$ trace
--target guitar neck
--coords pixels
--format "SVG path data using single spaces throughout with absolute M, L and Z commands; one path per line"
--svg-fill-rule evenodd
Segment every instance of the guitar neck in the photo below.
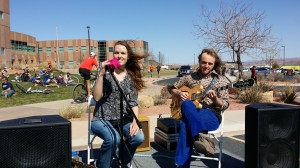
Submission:
M 234 86 L 233 82 L 232 84 L 229 84 L 225 86 L 220 87 L 215 89 L 217 92 L 220 91 L 233 88 Z

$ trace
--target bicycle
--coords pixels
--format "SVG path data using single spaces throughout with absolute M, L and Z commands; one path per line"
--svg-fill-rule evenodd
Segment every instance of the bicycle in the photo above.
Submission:
M 85 80 L 84 83 L 80 83 L 74 86 L 72 93 L 72 95 L 74 102 L 80 103 L 85 102 L 87 101 L 88 97 L 87 98 L 88 94 Z M 97 78 L 96 77 L 96 76 L 90 79 L 90 80 L 92 84 L 91 83 L 91 87 L 92 89 L 94 85 Z M 95 82 L 92 82 L 93 81 Z
M 36 89 L 32 90 L 32 87 L 30 87 L 27 89 L 20 84 L 16 83 L 17 88 L 19 88 L 22 92 L 26 94 L 29 93 L 37 93 L 50 94 L 48 93 L 53 92 L 52 90 L 48 89 Z

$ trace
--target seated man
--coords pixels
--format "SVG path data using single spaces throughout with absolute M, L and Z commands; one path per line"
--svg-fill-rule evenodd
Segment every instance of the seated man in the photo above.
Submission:
M 8 78 L 4 76 L 3 78 L 2 76 L 2 90 L 3 90 L 1 94 L 1 95 L 5 97 L 5 98 L 10 97 L 15 93 L 14 87 L 13 87 L 12 83 L 8 82 Z
M 181 101 L 181 111 L 182 119 L 180 122 L 180 128 L 175 157 L 175 164 L 179 167 L 190 167 L 191 156 L 193 147 L 194 144 L 196 149 L 199 153 L 203 153 L 206 156 L 212 156 L 214 152 L 212 141 L 198 134 L 201 133 L 205 133 L 209 131 L 216 130 L 222 120 L 221 112 L 228 108 L 229 104 L 229 95 L 227 90 L 214 90 L 213 87 L 221 87 L 226 85 L 229 83 L 226 77 L 222 76 L 220 67 L 222 63 L 220 58 L 213 49 L 203 49 L 198 58 L 199 67 L 197 71 L 189 75 L 187 75 L 181 78 L 171 86 L 168 87 L 170 93 Z M 202 107 L 196 107 L 192 100 L 188 99 L 191 94 L 194 94 L 185 91 L 181 91 L 181 87 L 185 86 L 191 88 L 197 87 L 198 85 L 202 85 L 205 90 L 203 93 L 203 100 L 201 101 Z

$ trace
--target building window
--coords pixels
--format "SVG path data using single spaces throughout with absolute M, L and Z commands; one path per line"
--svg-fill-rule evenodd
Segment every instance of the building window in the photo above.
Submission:
M 59 52 L 62 53 L 64 52 L 64 47 L 59 47 Z
M 71 46 L 68 47 L 68 50 L 69 54 L 71 52 L 73 52 L 73 47 Z
M 3 19 L 4 17 L 3 13 L 4 12 L 0 11 L 0 19 Z
M 64 65 L 64 61 L 60 61 L 60 66 L 62 69 Z
M 1 55 L 5 55 L 5 48 L 1 48 Z
M 113 47 L 109 47 L 109 52 L 113 52 Z
M 73 61 L 68 61 L 68 65 L 69 67 L 73 67 L 74 65 Z
M 47 53 L 51 53 L 51 48 L 49 47 L 47 47 L 46 50 Z
M 81 46 L 81 50 L 82 52 L 86 52 L 86 46 Z
M 43 49 L 42 48 L 38 48 L 38 52 L 41 53 L 43 52 Z

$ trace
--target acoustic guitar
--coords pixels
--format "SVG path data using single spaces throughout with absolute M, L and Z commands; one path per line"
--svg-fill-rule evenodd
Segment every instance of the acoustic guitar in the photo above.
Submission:
M 197 85 L 196 87 L 190 88 L 186 86 L 182 86 L 182 87 L 178 89 L 182 92 L 188 92 L 189 96 L 188 99 L 193 101 L 197 109 L 201 109 L 202 107 L 201 101 L 203 100 L 205 94 L 203 91 L 204 89 L 202 85 Z M 182 102 L 181 98 L 177 96 L 173 96 L 172 99 L 170 106 L 171 110 L 171 116 L 175 119 L 179 120 L 182 118 L 181 109 L 181 102 Z M 215 89 L 217 92 L 222 90 L 229 89 L 235 87 L 237 88 L 249 86 L 253 86 L 254 82 L 254 79 L 249 79 L 245 81 L 241 81 L 217 88 Z

